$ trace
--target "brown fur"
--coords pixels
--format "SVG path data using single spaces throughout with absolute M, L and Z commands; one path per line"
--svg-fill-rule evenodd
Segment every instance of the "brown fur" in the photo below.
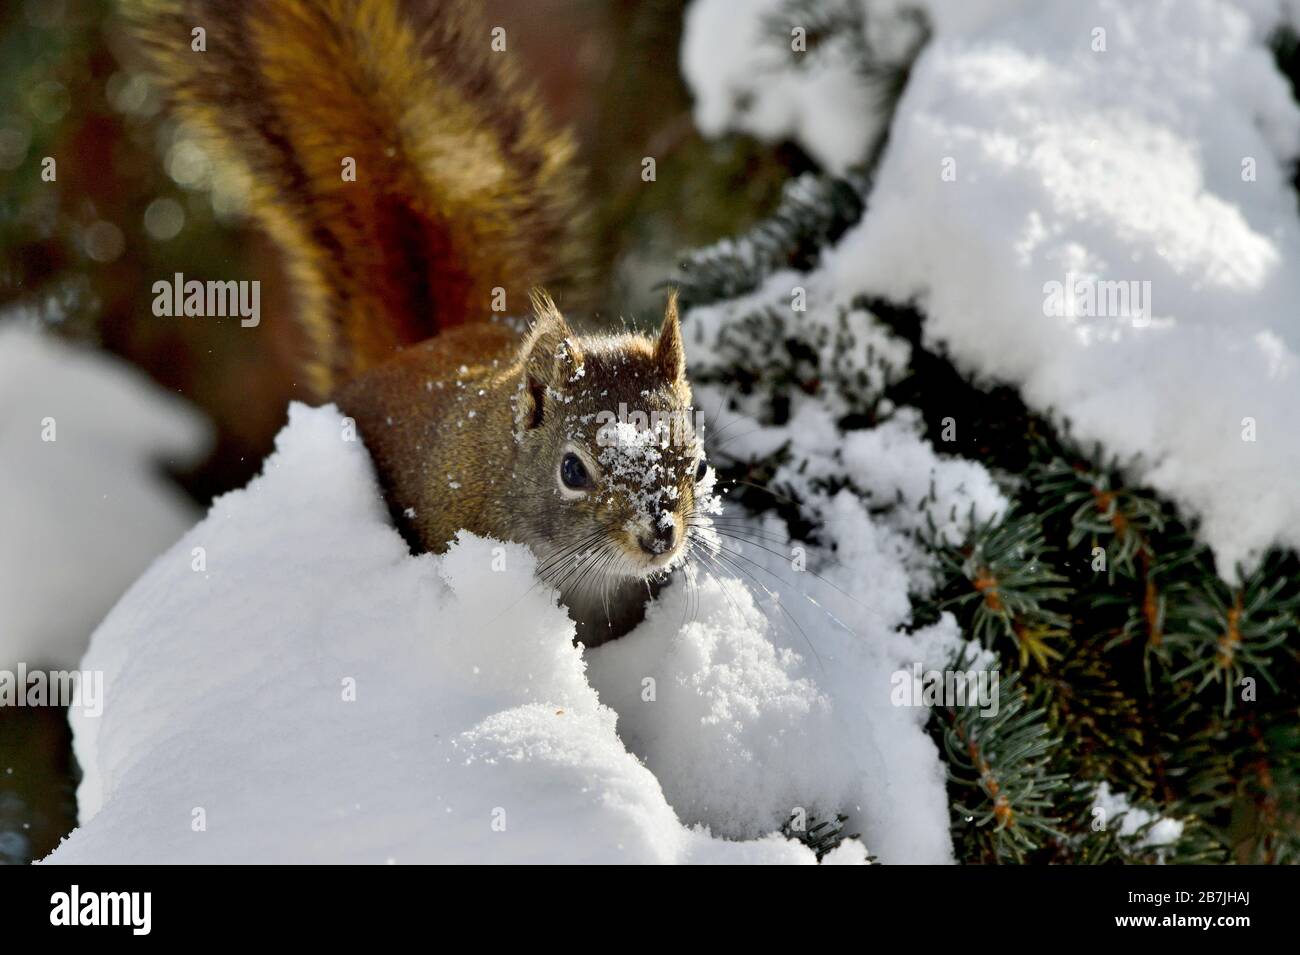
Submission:
M 217 163 L 245 174 L 252 212 L 283 248 L 301 322 L 310 344 L 302 369 L 310 393 L 324 401 L 341 382 L 445 328 L 491 315 L 493 288 L 505 288 L 508 307 L 516 313 L 530 287 L 580 285 L 582 246 L 572 142 L 546 125 L 531 90 L 518 81 L 511 54 L 492 52 L 490 31 L 471 0 L 127 0 L 127 10 L 150 56 L 154 73 L 179 114 L 203 133 Z M 191 30 L 206 30 L 206 53 L 191 50 Z M 342 181 L 343 157 L 356 159 L 356 182 Z
M 338 393 L 338 404 L 355 419 L 380 473 L 395 520 L 416 549 L 441 552 L 459 529 L 529 545 L 538 559 L 541 576 L 557 586 L 578 623 L 582 640 L 590 646 L 622 633 L 640 618 L 647 582 L 680 555 L 695 506 L 695 473 L 701 450 L 689 426 L 667 447 L 661 448 L 663 468 L 651 479 L 630 481 L 599 464 L 602 453 L 598 415 L 620 408 L 665 414 L 690 411 L 692 397 L 682 369 L 682 347 L 675 302 L 671 301 L 658 340 L 639 335 L 577 337 L 549 300 L 541 300 L 537 322 L 525 337 L 506 324 L 473 324 L 451 329 L 359 377 Z M 597 492 L 573 501 L 560 492 L 556 471 L 567 447 L 577 446 L 598 471 Z M 676 528 L 676 547 L 660 559 L 648 557 L 639 540 L 666 511 Z M 656 504 L 637 503 L 649 495 Z
M 671 297 L 660 335 L 576 336 L 549 297 L 536 297 L 537 321 L 528 333 L 491 315 L 493 288 L 505 288 L 508 308 L 536 284 L 581 280 L 570 142 L 549 130 L 503 54 L 490 52 L 490 32 L 464 0 L 129 0 L 159 78 L 180 114 L 204 131 L 216 161 L 246 174 L 252 211 L 284 249 L 302 323 L 313 345 L 303 370 L 317 399 L 333 398 L 357 422 L 398 525 L 415 549 L 442 552 L 458 530 L 529 545 L 539 562 L 539 574 L 558 588 L 589 645 L 622 632 L 640 617 L 647 588 L 682 558 L 695 505 L 695 475 L 701 452 L 689 422 L 690 401 L 675 300 Z M 623 409 L 679 416 L 687 424 L 672 444 L 649 452 L 602 446 L 597 417 Z M 560 479 L 567 454 L 583 456 L 595 481 L 579 494 Z M 190 50 L 191 29 L 207 30 L 207 52 Z M 356 159 L 357 181 L 341 180 L 342 158 Z

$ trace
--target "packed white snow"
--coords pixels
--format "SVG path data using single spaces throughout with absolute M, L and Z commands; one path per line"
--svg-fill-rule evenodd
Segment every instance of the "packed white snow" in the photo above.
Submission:
M 193 463 L 207 447 L 209 429 L 197 413 L 129 367 L 100 352 L 69 345 L 40 330 L 37 325 L 10 314 L 0 319 L 0 669 L 11 669 L 21 662 L 33 667 L 74 668 L 95 626 L 153 558 L 177 539 L 200 515 L 162 471 L 164 463 L 178 468 Z
M 1134 476 L 1172 498 L 1194 519 L 1225 577 L 1272 545 L 1300 548 L 1300 432 L 1292 420 L 1300 409 L 1300 220 L 1287 164 L 1300 153 L 1300 113 L 1267 48 L 1266 35 L 1296 7 L 1272 2 L 1077 0 L 844 0 L 844 10 L 856 6 L 869 40 L 886 50 L 903 47 L 916 25 L 900 11 L 911 5 L 925 10 L 932 34 L 914 65 L 894 118 L 863 221 L 843 239 L 811 281 L 845 302 L 861 293 L 919 305 L 927 344 L 944 348 L 975 377 L 1014 383 L 1031 406 L 1071 421 L 1074 437 L 1133 463 Z M 695 0 L 682 55 L 704 130 L 740 129 L 773 138 L 792 136 L 835 172 L 861 160 L 880 123 L 879 111 L 861 101 L 863 82 L 834 50 L 793 61 L 787 40 L 796 21 L 777 0 L 739 8 L 726 0 Z
M 855 50 L 842 33 L 836 33 L 800 68 L 790 70 L 792 47 L 809 44 L 807 33 L 812 24 L 799 22 L 783 14 L 790 0 L 750 0 L 741 7 L 732 0 L 697 0 L 687 11 L 681 69 L 697 95 L 694 113 L 695 123 L 705 135 L 717 135 L 729 129 L 738 129 L 769 141 L 798 139 L 821 164 L 840 172 L 862 158 L 888 121 L 880 95 L 856 74 Z M 873 43 L 873 54 L 889 60 L 900 59 L 917 37 L 900 29 L 850 39 Z
M 703 565 L 693 588 L 680 581 L 666 588 L 635 632 L 585 654 L 572 645 L 574 628 L 553 592 L 536 581 L 527 549 L 462 535 L 446 556 L 412 556 L 387 518 L 367 455 L 334 409 L 295 406 L 261 477 L 216 502 L 208 516 L 150 568 L 101 625 L 81 666 L 105 672 L 104 713 L 98 720 L 72 712 L 76 754 L 85 774 L 78 796 L 81 825 L 50 858 L 50 862 L 331 861 L 810 862 L 812 851 L 775 833 L 792 816 L 812 824 L 844 812 L 849 839 L 825 861 L 944 862 L 952 859 L 942 764 L 923 727 L 928 710 L 890 705 L 890 677 L 915 662 L 942 667 L 961 639 L 951 616 L 910 636 L 898 631 L 909 615 L 907 557 L 917 550 L 901 530 L 873 524 L 860 499 L 847 492 L 828 503 L 843 546 L 834 565 L 809 556 L 809 574 L 792 572 L 789 548 L 745 547 L 745 555 L 797 584 L 763 586 L 726 565 Z
M 585 680 L 581 650 L 572 646 L 573 626 L 551 592 L 535 584 L 532 557 L 524 548 L 463 536 L 447 555 L 413 557 L 389 522 L 362 445 L 344 439 L 344 422 L 333 409 L 294 408 L 261 478 L 216 502 L 211 512 L 141 578 L 97 631 L 82 666 L 106 673 L 104 714 L 98 721 L 74 712 L 75 750 L 85 774 L 78 795 L 81 825 L 50 858 L 56 862 L 332 861 L 811 862 L 811 850 L 777 836 L 736 843 L 684 824 L 666 800 L 658 780 L 628 752 L 615 731 L 616 717 Z M 862 861 L 860 843 L 848 842 L 830 861 Z

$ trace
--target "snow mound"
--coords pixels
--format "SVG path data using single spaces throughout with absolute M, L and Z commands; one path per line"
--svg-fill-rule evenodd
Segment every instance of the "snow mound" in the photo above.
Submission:
M 49 858 L 49 862 L 813 862 L 811 850 L 772 833 L 781 819 L 768 805 L 795 797 L 767 789 L 747 802 L 728 765 L 710 765 L 720 734 L 680 739 L 683 765 L 706 773 L 735 797 L 718 821 L 751 841 L 727 841 L 692 823 L 704 817 L 666 799 L 662 781 L 626 749 L 615 728 L 619 718 L 588 684 L 571 622 L 550 591 L 536 585 L 529 551 L 463 534 L 445 556 L 412 556 L 389 523 L 364 448 L 349 440 L 336 410 L 295 407 L 260 478 L 215 502 L 209 515 L 151 567 L 98 628 L 82 666 L 105 671 L 105 713 L 97 720 L 73 712 L 74 748 L 86 775 L 78 793 L 81 824 Z M 797 671 L 800 661 L 764 642 L 761 621 L 744 626 L 707 617 L 672 650 L 679 669 L 698 674 L 705 692 L 666 691 L 637 729 L 663 742 L 662 724 L 689 722 L 719 686 L 758 708 L 731 713 L 731 736 L 755 741 L 773 733 L 799 739 L 825 728 L 828 705 Z M 602 666 L 631 673 L 662 649 L 662 623 L 675 608 L 657 607 L 647 630 L 602 651 Z M 861 862 L 863 845 L 847 840 L 826 861 Z M 932 749 L 927 766 L 942 810 L 941 772 Z M 805 773 L 830 771 L 810 754 Z M 946 822 L 930 839 L 946 841 Z
M 972 376 L 1015 383 L 1030 406 L 1071 420 L 1074 437 L 1134 463 L 1135 477 L 1169 496 L 1194 518 L 1226 578 L 1274 544 L 1300 549 L 1300 433 L 1291 420 L 1300 406 L 1300 221 L 1287 165 L 1300 151 L 1300 113 L 1264 42 L 1285 8 L 1267 0 L 1232 5 L 1221 0 L 1133 3 L 1122 0 L 929 0 L 915 4 L 926 12 L 933 35 L 915 63 L 895 116 L 865 217 L 806 282 L 831 287 L 844 302 L 861 293 L 920 305 L 927 344 L 943 346 Z M 833 170 L 859 159 L 845 143 L 869 142 L 880 117 L 851 97 L 863 84 L 832 57 L 814 56 L 802 67 L 755 62 L 774 53 L 732 47 L 710 25 L 730 3 L 696 0 L 683 55 L 702 127 L 794 136 Z M 912 28 L 898 0 L 844 0 L 869 33 L 904 38 Z M 772 3 L 747 10 L 728 29 L 730 39 L 760 30 Z M 838 93 L 801 94 L 813 70 L 838 70 Z
M 787 29 L 780 14 L 789 0 L 753 0 L 740 12 L 733 0 L 699 0 L 688 9 L 681 58 L 681 70 L 696 92 L 695 123 L 705 135 L 718 135 L 733 127 L 768 141 L 794 137 L 806 145 L 821 164 L 840 172 L 863 156 L 888 119 L 870 90 L 854 80 L 854 66 L 848 50 L 817 57 L 806 70 L 789 69 L 793 25 Z
M 863 602 L 845 598 L 831 570 L 824 580 L 807 573 L 798 594 L 767 591 L 759 566 L 772 573 L 790 570 L 784 555 L 731 542 L 732 551 L 743 550 L 748 568 L 753 580 L 742 581 L 717 568 L 703 575 L 696 594 L 677 588 L 652 607 L 648 621 L 632 635 L 589 652 L 591 683 L 619 714 L 619 734 L 659 780 L 670 802 L 685 817 L 737 838 L 751 838 L 775 828 L 794 814 L 824 820 L 839 812 L 847 815 L 846 831 L 857 833 L 873 855 L 885 863 L 930 864 L 952 862 L 944 770 L 924 728 L 929 709 L 893 707 L 889 698 L 889 677 L 914 660 L 942 668 L 960 638 L 952 618 L 909 638 L 893 631 L 896 622 Z M 897 559 L 871 539 L 857 556 L 863 564 L 887 566 Z M 870 600 L 875 587 L 856 574 L 846 574 Z M 845 495 L 846 520 L 858 508 Z M 892 575 L 881 586 L 897 587 Z M 835 625 L 824 610 L 833 607 Z
M 8 315 L 0 325 L 0 669 L 12 669 L 17 663 L 58 668 L 75 667 L 95 626 L 150 561 L 194 523 L 198 516 L 188 500 L 162 475 L 160 464 L 183 466 L 196 460 L 208 446 L 208 427 L 195 412 L 123 364 L 97 352 L 68 345 L 40 331 L 36 325 Z

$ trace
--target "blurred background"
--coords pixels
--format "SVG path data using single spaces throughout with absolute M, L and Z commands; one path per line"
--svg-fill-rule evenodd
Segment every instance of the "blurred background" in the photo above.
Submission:
M 168 119 L 109 0 L 12 0 L 0 6 L 0 615 L 0 667 L 75 667 L 92 629 L 137 574 L 196 519 L 213 496 L 243 485 L 258 471 L 294 397 L 283 289 L 275 249 L 252 226 L 200 147 Z M 505 26 L 513 51 L 525 59 L 554 117 L 577 133 L 597 232 L 598 300 L 613 318 L 655 312 L 678 251 L 742 231 L 776 205 L 784 180 L 812 166 L 797 147 L 732 137 L 705 143 L 690 120 L 690 100 L 677 66 L 685 0 L 486 0 L 491 22 Z M 41 857 L 75 824 L 76 769 L 62 709 L 0 708 L 0 861 L 15 863 Z M 177 272 L 190 278 L 262 279 L 262 323 L 255 329 L 239 328 L 238 319 L 159 319 L 151 314 L 152 282 Z M 59 445 L 41 447 L 32 428 L 48 416 L 60 423 Z M 641 180 L 641 158 L 656 157 L 657 182 Z M 54 182 L 41 178 L 44 157 L 56 159 Z

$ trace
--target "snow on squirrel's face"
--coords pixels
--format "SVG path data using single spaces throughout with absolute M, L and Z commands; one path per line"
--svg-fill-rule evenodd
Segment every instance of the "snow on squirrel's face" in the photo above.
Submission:
M 634 334 L 593 337 L 574 336 L 557 312 L 544 310 L 524 346 L 524 367 L 516 416 L 521 464 L 516 470 L 531 479 L 516 491 L 530 500 L 530 525 L 523 535 L 539 557 L 539 573 L 569 594 L 593 587 L 596 594 L 611 579 L 638 579 L 663 574 L 685 561 L 692 540 L 707 532 L 708 514 L 716 511 L 713 473 L 705 464 L 685 369 L 675 303 L 671 300 L 658 338 Z

